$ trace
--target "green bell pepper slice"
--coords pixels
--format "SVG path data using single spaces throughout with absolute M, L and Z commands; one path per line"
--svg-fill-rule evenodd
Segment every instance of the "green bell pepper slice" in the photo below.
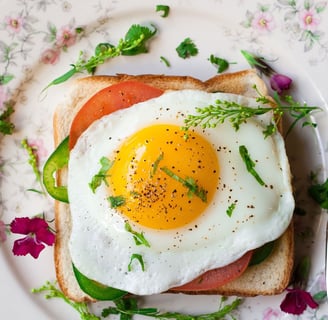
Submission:
M 60 143 L 56 149 L 50 156 L 46 162 L 43 168 L 43 183 L 49 195 L 55 199 L 64 202 L 69 203 L 68 197 L 67 186 L 57 186 L 55 176 L 56 171 L 63 168 L 68 164 L 69 156 L 69 149 L 68 144 L 69 138 L 67 137 Z
M 90 279 L 84 275 L 73 265 L 73 268 L 74 274 L 79 285 L 82 291 L 83 291 L 91 297 L 97 300 L 106 301 L 111 300 L 115 300 L 127 294 L 127 292 L 122 290 L 117 289 L 112 287 L 106 286 L 96 281 Z
M 271 241 L 258 248 L 254 251 L 253 255 L 249 264 L 249 266 L 260 264 L 262 262 L 267 258 L 269 257 L 273 250 L 275 245 L 275 241 Z

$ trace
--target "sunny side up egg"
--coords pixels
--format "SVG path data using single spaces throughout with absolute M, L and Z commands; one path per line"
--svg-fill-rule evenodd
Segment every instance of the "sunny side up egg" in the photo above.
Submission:
M 279 132 L 265 139 L 262 131 L 271 119 L 270 115 L 260 116 L 249 121 L 236 131 L 228 122 L 209 129 L 196 128 L 188 132 L 187 140 L 182 129 L 186 115 L 195 113 L 195 108 L 214 104 L 217 99 L 233 101 L 250 106 L 258 106 L 254 99 L 230 94 L 210 93 L 194 90 L 168 92 L 159 97 L 103 117 L 91 125 L 79 139 L 70 156 L 69 165 L 68 188 L 73 226 L 69 246 L 73 263 L 86 276 L 107 285 L 139 295 L 149 295 L 163 292 L 173 287 L 187 283 L 206 271 L 229 264 L 247 252 L 279 237 L 289 225 L 295 207 L 290 180 L 290 171 L 283 140 Z M 239 146 L 245 146 L 256 165 L 256 171 L 266 185 L 261 185 L 247 170 L 239 151 Z M 106 173 L 106 178 L 93 193 L 89 184 L 101 168 L 100 159 L 109 159 L 110 168 Z M 141 235 L 145 242 L 138 244 L 135 238 Z

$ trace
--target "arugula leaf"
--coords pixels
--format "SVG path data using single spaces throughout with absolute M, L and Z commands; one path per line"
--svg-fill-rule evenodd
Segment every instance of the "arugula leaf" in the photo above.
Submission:
M 125 204 L 125 198 L 122 196 L 109 196 L 107 199 L 110 203 L 111 208 L 116 208 L 121 206 Z
M 167 5 L 157 5 L 156 8 L 156 12 L 162 11 L 161 17 L 165 18 L 166 17 L 169 15 L 170 7 Z
M 315 184 L 310 187 L 308 191 L 310 195 L 322 208 L 327 209 L 328 209 L 328 179 L 322 184 Z
M 47 280 L 46 284 L 36 289 L 32 289 L 32 293 L 46 293 L 45 297 L 46 299 L 59 298 L 66 302 L 68 304 L 72 307 L 79 313 L 80 317 L 81 320 L 100 320 L 101 318 L 91 313 L 89 309 L 87 304 L 84 302 L 76 302 L 71 300 L 62 292 L 56 287 L 56 283 L 52 283 L 48 281 Z
M 130 261 L 128 265 L 128 271 L 131 272 L 132 270 L 132 264 L 134 260 L 137 260 L 141 266 L 142 271 L 145 271 L 145 268 L 143 259 L 142 255 L 138 254 L 132 254 L 131 257 Z
M 110 59 L 122 55 L 135 55 L 148 52 L 147 41 L 151 39 L 156 34 L 157 30 L 155 26 L 151 24 L 151 28 L 135 24 L 129 28 L 123 39 L 122 37 L 116 46 L 106 43 L 101 43 L 96 47 L 94 55 L 89 58 L 90 59 L 85 60 L 83 51 L 82 50 L 76 63 L 71 65 L 71 69 L 62 75 L 50 82 L 43 90 L 44 91 L 54 85 L 60 84 L 66 81 L 76 74 L 85 71 L 90 74 L 93 74 L 98 66 L 104 63 Z
M 265 185 L 265 183 L 261 178 L 254 168 L 255 166 L 255 162 L 251 159 L 247 149 L 244 145 L 243 145 L 239 147 L 239 152 L 246 166 L 248 172 L 252 174 L 257 181 L 261 186 Z
M 222 58 L 215 56 L 212 54 L 211 53 L 209 60 L 210 62 L 218 68 L 217 71 L 219 73 L 221 73 L 225 71 L 229 68 L 230 63 L 226 60 Z
M 97 174 L 93 176 L 93 177 L 89 185 L 93 193 L 95 193 L 96 189 L 101 185 L 101 182 L 104 182 L 108 187 L 108 183 L 106 179 L 108 170 L 111 168 L 114 162 L 109 160 L 107 157 L 102 157 L 100 160 L 101 167 Z
M 136 245 L 143 245 L 147 247 L 150 247 L 150 245 L 149 243 L 144 236 L 144 233 L 139 233 L 133 230 L 132 228 L 128 222 L 126 222 L 125 225 L 125 230 L 132 234 Z
M 178 54 L 178 56 L 184 59 L 188 58 L 192 56 L 196 56 L 198 53 L 198 49 L 193 41 L 188 37 L 181 42 L 176 49 L 176 51 Z
M 188 189 L 188 195 L 190 198 L 193 194 L 200 198 L 203 202 L 207 202 L 207 191 L 204 189 L 198 186 L 193 178 L 189 177 L 187 177 L 184 179 L 175 174 L 175 173 L 168 168 L 166 167 L 161 167 L 160 169 L 170 177 L 179 182 Z
M 139 315 L 161 319 L 192 320 L 216 320 L 225 319 L 228 314 L 233 318 L 231 314 L 241 304 L 242 300 L 238 298 L 234 300 L 229 304 L 224 304 L 227 298 L 222 297 L 219 305 L 219 309 L 212 313 L 196 315 L 193 315 L 176 312 L 165 312 L 161 313 L 157 308 L 139 308 L 137 299 L 134 297 L 124 297 L 115 301 L 115 307 L 111 307 L 103 309 L 101 315 L 105 318 L 112 314 L 121 316 L 121 320 L 131 320 L 133 315 Z

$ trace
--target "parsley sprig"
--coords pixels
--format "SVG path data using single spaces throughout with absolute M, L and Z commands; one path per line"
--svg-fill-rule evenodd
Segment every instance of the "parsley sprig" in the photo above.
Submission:
M 294 120 L 286 132 L 286 137 L 297 123 L 303 119 L 306 119 L 302 126 L 309 125 L 315 126 L 315 124 L 309 121 L 308 117 L 311 112 L 322 109 L 316 106 L 309 106 L 305 103 L 301 103 L 294 100 L 293 96 L 288 96 L 284 97 L 285 101 L 284 103 L 277 93 L 272 94 L 275 104 L 274 106 L 271 100 L 258 92 L 259 96 L 256 101 L 259 105 L 255 107 L 251 107 L 243 105 L 230 101 L 218 99 L 214 105 L 210 105 L 203 108 L 196 108 L 197 115 L 188 115 L 184 122 L 185 122 L 183 129 L 187 131 L 189 128 L 199 126 L 203 128 L 213 128 L 220 124 L 224 123 L 227 119 L 237 132 L 242 124 L 246 123 L 248 119 L 271 112 L 272 114 L 272 121 L 268 124 L 263 132 L 266 138 L 267 137 L 275 133 L 277 129 L 276 125 L 284 114 L 289 114 Z M 254 88 L 257 90 L 255 85 Z
M 95 50 L 95 54 L 85 61 L 83 50 L 82 50 L 76 63 L 71 65 L 71 69 L 61 76 L 52 81 L 44 90 L 45 90 L 51 86 L 61 84 L 69 79 L 77 73 L 86 72 L 93 75 L 97 67 L 112 58 L 122 55 L 136 55 L 147 52 L 147 41 L 155 35 L 157 31 L 156 27 L 152 24 L 151 28 L 142 25 L 134 24 L 129 29 L 123 38 L 121 38 L 116 46 L 109 43 L 99 43 Z
M 134 315 L 139 315 L 161 319 L 192 320 L 215 320 L 224 319 L 234 311 L 241 304 L 242 300 L 238 298 L 234 300 L 229 304 L 225 304 L 227 298 L 222 297 L 219 305 L 219 309 L 212 313 L 203 314 L 199 315 L 193 315 L 176 312 L 165 312 L 161 313 L 157 308 L 139 308 L 137 299 L 134 297 L 125 297 L 114 301 L 115 305 L 114 307 L 110 307 L 103 309 L 102 313 L 102 317 L 107 317 L 110 315 L 120 315 L 120 320 L 131 320 Z
M 96 189 L 100 186 L 103 181 L 107 187 L 108 185 L 108 183 L 106 179 L 108 176 L 108 174 L 107 173 L 112 166 L 114 162 L 109 160 L 107 157 L 101 157 L 100 161 L 99 162 L 101 166 L 101 167 L 98 172 L 98 173 L 93 176 L 91 182 L 89 183 L 89 187 L 90 187 L 93 193 L 95 193 Z
M 13 109 L 14 102 L 12 101 L 8 101 L 4 103 L 4 109 L 0 115 L 0 132 L 5 135 L 9 135 L 13 133 L 14 128 L 14 124 L 10 122 L 10 117 L 14 112 L 14 107 Z
M 66 297 L 64 293 L 59 290 L 56 285 L 56 283 L 52 283 L 48 281 L 47 280 L 46 284 L 41 287 L 36 289 L 32 289 L 32 293 L 46 293 L 45 297 L 46 299 L 59 298 L 63 300 L 72 307 L 79 313 L 80 317 L 81 320 L 100 320 L 101 318 L 91 313 L 89 309 L 87 304 L 83 302 L 75 302 Z

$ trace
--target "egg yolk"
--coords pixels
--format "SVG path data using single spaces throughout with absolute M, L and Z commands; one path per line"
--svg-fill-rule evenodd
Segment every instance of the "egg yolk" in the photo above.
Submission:
M 185 136 L 185 132 L 175 125 L 152 125 L 137 132 L 128 138 L 115 153 L 113 165 L 108 173 L 108 180 L 109 192 L 113 198 L 118 197 L 124 201 L 116 208 L 129 219 L 143 226 L 160 230 L 177 228 L 189 224 L 201 214 L 209 204 L 217 188 L 219 173 L 219 166 L 216 153 L 212 146 L 205 138 L 193 132 L 188 132 L 188 137 Z

